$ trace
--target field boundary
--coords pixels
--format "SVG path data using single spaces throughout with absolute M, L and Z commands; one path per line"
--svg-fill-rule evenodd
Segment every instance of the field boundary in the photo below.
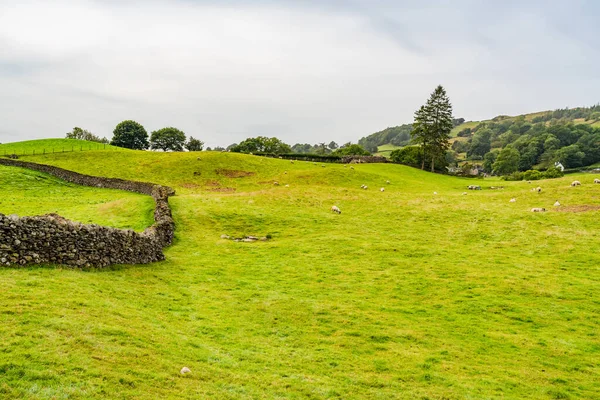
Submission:
M 9 159 L 0 158 L 0 165 L 24 168 L 52 175 L 68 182 L 84 186 L 124 190 L 151 196 L 155 203 L 154 224 L 141 233 L 91 224 L 90 225 L 73 222 L 55 214 L 31 217 L 6 216 L 0 213 L 0 265 L 6 266 L 48 263 L 90 267 L 103 267 L 115 264 L 143 264 L 156 261 L 164 260 L 163 248 L 171 244 L 174 236 L 175 225 L 167 198 L 176 194 L 172 188 L 151 183 L 86 175 L 53 166 Z

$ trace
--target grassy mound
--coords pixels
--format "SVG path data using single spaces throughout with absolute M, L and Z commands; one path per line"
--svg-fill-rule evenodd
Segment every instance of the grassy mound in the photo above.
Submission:
M 485 190 L 463 193 L 472 180 L 435 175 L 399 165 L 324 165 L 225 153 L 87 152 L 25 157 L 85 173 L 169 184 L 179 192 L 171 201 L 177 226 L 175 244 L 166 250 L 167 261 L 153 265 L 116 268 L 99 272 L 48 268 L 0 269 L 3 301 L 0 305 L 0 336 L 6 344 L 0 351 L 0 394 L 6 398 L 293 398 L 594 398 L 600 390 L 598 322 L 600 245 L 595 238 L 600 205 L 600 185 L 592 185 L 593 175 L 579 175 L 534 183 L 544 189 L 539 195 L 525 182 L 477 181 Z M 241 243 L 220 239 L 220 234 L 272 236 L 269 242 Z M 341 216 L 328 211 L 334 203 L 342 209 Z M 531 207 L 546 207 L 547 213 L 530 213 Z M 190 367 L 192 374 L 178 375 L 182 366 Z M 582 187 L 569 187 L 572 179 L 582 180 Z M 552 208 L 557 198 L 564 206 Z

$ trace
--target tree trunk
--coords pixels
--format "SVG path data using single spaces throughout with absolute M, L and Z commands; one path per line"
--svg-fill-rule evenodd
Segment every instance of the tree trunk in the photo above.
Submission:
M 431 163 L 431 171 L 433 174 L 434 170 L 434 162 L 435 158 L 434 154 L 432 154 Z
M 425 144 L 424 142 L 422 146 L 423 150 L 422 165 L 421 169 L 424 170 L 425 164 L 425 160 L 426 156 L 425 151 Z

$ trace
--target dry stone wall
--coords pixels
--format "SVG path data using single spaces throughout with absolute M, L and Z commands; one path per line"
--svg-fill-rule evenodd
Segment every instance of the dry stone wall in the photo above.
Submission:
M 144 182 L 129 181 L 120 179 L 89 176 L 47 165 L 1 158 L 0 165 L 12 166 L 26 168 L 50 174 L 69 182 L 86 186 L 126 190 L 152 196 L 155 202 L 154 224 L 141 233 L 91 224 L 83 224 L 70 221 L 55 214 L 32 217 L 24 217 L 0 215 L 0 265 L 6 266 L 48 263 L 92 267 L 103 267 L 114 264 L 143 264 L 165 259 L 162 249 L 172 243 L 175 225 L 167 199 L 176 193 L 171 188 Z

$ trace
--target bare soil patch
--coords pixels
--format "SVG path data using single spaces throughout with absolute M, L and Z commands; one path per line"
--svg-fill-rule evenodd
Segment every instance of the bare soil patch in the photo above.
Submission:
M 236 188 L 226 187 L 212 187 L 214 188 L 209 188 L 206 190 L 213 192 L 220 192 L 231 193 L 236 191 Z
M 255 173 L 253 172 L 237 170 L 220 169 L 216 169 L 215 172 L 219 175 L 220 175 L 231 178 L 239 178 L 251 176 L 255 175 Z

